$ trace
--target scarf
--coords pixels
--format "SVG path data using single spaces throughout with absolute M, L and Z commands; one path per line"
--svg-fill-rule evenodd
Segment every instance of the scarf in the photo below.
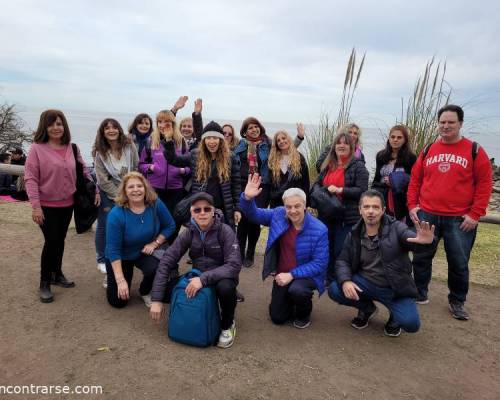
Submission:
M 139 155 L 141 154 L 144 147 L 145 147 L 146 143 L 149 138 L 151 134 L 151 132 L 145 134 L 141 134 L 136 128 L 134 128 L 132 133 L 133 133 L 137 146 Z

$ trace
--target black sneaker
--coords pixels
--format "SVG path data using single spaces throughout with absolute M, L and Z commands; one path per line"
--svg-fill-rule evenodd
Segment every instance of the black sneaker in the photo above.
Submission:
M 415 301 L 417 304 L 424 305 L 428 304 L 429 302 L 427 295 L 423 295 L 419 293 L 416 298 Z
M 391 314 L 388 321 L 387 322 L 384 327 L 384 333 L 386 336 L 393 337 L 397 337 L 401 335 L 401 327 L 394 322 L 392 314 Z
M 50 286 L 50 282 L 46 281 L 42 281 L 40 284 L 39 294 L 41 303 L 49 303 L 53 301 L 53 296 L 51 292 Z
M 296 328 L 300 329 L 304 329 L 310 326 L 311 322 L 310 318 L 308 317 L 304 319 L 300 319 L 296 318 L 293 322 L 293 326 Z
M 469 319 L 469 314 L 465 311 L 463 303 L 458 301 L 453 301 L 449 303 L 449 308 L 452 315 L 455 319 L 465 321 Z
M 378 309 L 373 303 L 373 306 L 366 311 L 360 310 L 358 311 L 358 315 L 351 322 L 351 326 L 356 329 L 360 330 L 366 328 L 368 325 L 370 320 L 377 314 L 378 310 Z
M 252 267 L 254 264 L 254 259 L 252 258 L 246 258 L 243 262 L 243 267 L 248 268 Z
M 244 302 L 245 300 L 245 298 L 243 294 L 237 290 L 236 292 L 236 296 L 237 302 Z

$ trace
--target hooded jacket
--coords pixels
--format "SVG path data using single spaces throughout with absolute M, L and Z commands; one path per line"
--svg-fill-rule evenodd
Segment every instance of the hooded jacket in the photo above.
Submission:
M 162 301 L 167 283 L 171 276 L 178 276 L 178 263 L 184 254 L 189 250 L 189 256 L 193 262 L 193 267 L 203 272 L 200 277 L 203 286 L 213 285 L 222 279 L 232 279 L 238 282 L 239 274 L 241 267 L 241 261 L 239 245 L 235 233 L 229 225 L 223 223 L 223 216 L 221 210 L 216 210 L 212 227 L 206 232 L 201 231 L 193 219 L 188 225 L 188 229 L 182 231 L 171 246 L 165 252 L 159 264 L 154 281 L 151 295 L 152 301 Z

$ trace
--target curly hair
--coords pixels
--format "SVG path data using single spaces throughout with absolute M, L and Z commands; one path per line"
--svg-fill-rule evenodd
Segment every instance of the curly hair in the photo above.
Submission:
M 120 124 L 116 119 L 110 118 L 105 118 L 101 123 L 97 131 L 97 133 L 92 151 L 93 158 L 95 158 L 98 152 L 103 159 L 107 158 L 111 147 L 108 141 L 105 136 L 104 132 L 106 127 L 110 124 L 119 131 L 119 135 L 118 137 L 119 151 L 121 155 L 124 147 L 130 144 L 131 142 L 130 138 L 126 136 Z
M 229 181 L 230 177 L 232 159 L 231 161 L 231 153 L 225 140 L 219 139 L 219 145 L 215 157 L 218 176 L 221 183 L 224 182 Z M 204 182 L 210 177 L 211 171 L 212 156 L 205 143 L 206 139 L 202 140 L 198 146 L 198 157 L 196 167 L 196 180 L 199 182 Z
M 115 199 L 115 203 L 119 206 L 129 208 L 129 200 L 126 194 L 126 185 L 130 179 L 137 179 L 141 181 L 144 187 L 145 191 L 144 204 L 145 202 L 146 207 L 153 205 L 157 199 L 157 195 L 155 191 L 144 176 L 138 172 L 133 171 L 126 174 L 123 179 L 118 189 L 118 193 Z
M 278 147 L 277 142 L 279 135 L 284 135 L 287 139 L 290 145 L 289 150 L 289 163 L 288 168 L 293 177 L 297 178 L 301 178 L 302 175 L 301 170 L 301 161 L 300 154 L 296 148 L 290 135 L 286 131 L 282 130 L 275 133 L 272 143 L 268 163 L 268 165 L 272 173 L 273 183 L 278 184 L 280 183 L 281 175 L 281 161 L 284 155 Z
M 331 165 L 333 170 L 337 168 L 339 161 L 335 149 L 336 145 L 339 144 L 342 139 L 344 139 L 345 143 L 348 144 L 350 149 L 349 160 L 354 156 L 355 146 L 353 141 L 348 133 L 343 132 L 341 133 L 337 133 L 333 141 L 330 151 L 321 166 L 321 171 L 324 171 L 327 167 Z
M 176 121 L 175 115 L 169 110 L 161 110 L 156 116 L 156 126 L 153 131 L 151 135 L 151 149 L 158 149 L 160 145 L 161 137 L 162 135 L 158 127 L 159 120 L 164 120 L 172 122 L 172 136 L 168 137 L 172 138 L 177 148 L 181 148 L 182 144 L 184 140 L 180 132 L 179 127 Z

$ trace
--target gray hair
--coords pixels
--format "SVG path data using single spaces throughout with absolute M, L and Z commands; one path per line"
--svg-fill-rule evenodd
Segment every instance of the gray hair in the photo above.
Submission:
M 305 205 L 306 203 L 306 194 L 302 189 L 298 188 L 288 188 L 283 194 L 282 198 L 283 202 L 284 202 L 286 198 L 292 197 L 296 196 L 301 198 L 303 201 Z

